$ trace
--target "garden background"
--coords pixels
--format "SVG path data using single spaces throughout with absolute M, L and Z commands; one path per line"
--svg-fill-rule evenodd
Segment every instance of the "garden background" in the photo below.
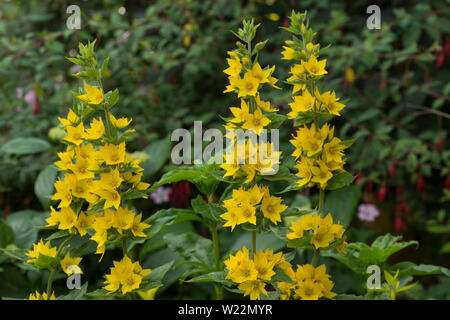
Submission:
M 96 40 L 96 53 L 102 59 L 109 55 L 111 61 L 105 81 L 107 88 L 120 88 L 119 115 L 133 118 L 134 139 L 128 143 L 128 152 L 145 160 L 143 181 L 153 183 L 174 166 L 170 159 L 171 148 L 170 133 L 177 128 L 192 129 L 194 120 L 203 121 L 204 128 L 223 128 L 223 120 L 216 115 L 229 116 L 228 108 L 236 103 L 232 96 L 222 93 L 228 82 L 225 74 L 227 51 L 233 49 L 236 37 L 229 30 L 237 30 L 244 17 L 253 18 L 261 24 L 255 40 L 269 40 L 260 57 L 262 64 L 276 65 L 275 76 L 283 80 L 289 69 L 288 61 L 281 60 L 282 45 L 289 36 L 279 28 L 288 24 L 288 16 L 292 10 L 307 11 L 322 44 L 332 46 L 325 52 L 328 68 L 327 86 L 340 96 L 349 98 L 345 112 L 335 122 L 337 133 L 343 140 L 358 137 L 347 156 L 348 170 L 357 177 L 353 185 L 327 194 L 325 206 L 349 231 L 349 240 L 369 243 L 382 234 L 402 235 L 405 240 L 418 240 L 420 247 L 411 246 L 390 258 L 391 263 L 404 260 L 450 267 L 450 224 L 448 213 L 450 194 L 450 154 L 448 143 L 450 86 L 449 77 L 450 53 L 450 1 L 380 1 L 382 30 L 369 30 L 366 26 L 368 1 L 299 1 L 281 0 L 239 1 L 235 0 L 171 1 L 46 1 L 1 1 L 0 6 L 0 195 L 0 249 L 11 245 L 27 249 L 46 233 L 35 227 L 45 225 L 57 170 L 52 164 L 63 149 L 58 117 L 65 116 L 74 98 L 71 93 L 79 81 L 72 75 L 78 71 L 66 58 L 75 55 L 79 43 Z M 47 278 L 0 253 L 0 296 L 23 298 L 44 284 Z M 167 235 L 193 231 L 206 234 L 207 230 L 191 221 L 169 227 L 140 247 L 141 266 L 152 268 L 166 262 L 183 260 L 175 244 L 167 242 Z M 199 192 L 194 186 L 186 181 L 159 188 L 146 200 L 138 200 L 133 203 L 146 218 L 162 208 L 186 208 Z M 177 281 L 189 266 L 183 265 L 166 274 L 163 287 L 155 293 L 158 299 L 207 299 L 213 290 L 210 284 L 190 284 Z M 444 275 L 422 277 L 419 285 L 405 293 L 405 298 L 450 299 L 450 279 Z M 334 260 L 327 265 L 332 271 L 336 292 L 360 293 L 365 280 Z M 85 257 L 83 281 L 96 283 L 121 253 L 109 250 L 101 262 L 95 256 Z M 220 232 L 222 247 L 231 252 L 248 243 L 248 234 L 236 232 Z M 287 113 L 290 94 L 287 84 L 281 83 L 283 94 L 273 90 L 266 95 L 283 113 Z M 283 200 L 290 206 L 308 207 L 317 201 L 316 194 L 291 193 Z M 65 24 L 69 15 L 66 10 L 73 3 L 81 7 L 81 30 L 69 30 Z M 291 153 L 293 148 L 288 141 L 293 132 L 292 124 L 286 121 L 280 129 L 281 150 Z M 259 238 L 259 248 L 280 249 L 284 244 L 272 234 Z M 60 282 L 54 289 L 64 291 L 64 283 Z

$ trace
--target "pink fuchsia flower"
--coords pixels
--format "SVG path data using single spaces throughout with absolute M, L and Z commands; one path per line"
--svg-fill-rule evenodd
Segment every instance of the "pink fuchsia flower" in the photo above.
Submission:
M 358 218 L 362 221 L 372 222 L 373 221 L 379 216 L 379 212 L 375 205 L 371 204 L 361 204 L 358 209 Z
M 155 203 L 158 204 L 167 203 L 169 200 L 169 196 L 171 192 L 171 188 L 158 187 L 154 192 L 150 193 L 150 196 Z

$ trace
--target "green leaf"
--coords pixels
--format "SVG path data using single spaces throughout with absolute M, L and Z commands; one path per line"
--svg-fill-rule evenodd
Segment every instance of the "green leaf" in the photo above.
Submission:
M 13 230 L 9 225 L 2 221 L 0 221 L 0 248 L 4 248 L 8 245 L 14 242 L 15 238 L 15 235 Z
M 69 236 L 70 234 L 68 230 L 62 230 L 55 232 L 50 235 L 50 236 L 45 239 L 46 241 L 58 239 Z
M 191 261 L 203 263 L 210 265 L 214 265 L 213 252 L 213 247 L 211 239 L 204 238 L 197 234 L 192 232 L 177 235 L 173 234 L 168 234 L 164 236 L 164 240 L 168 242 L 168 247 L 173 251 L 177 253 L 187 261 Z
M 188 209 L 178 209 L 173 208 L 169 209 L 160 210 L 144 221 L 147 223 L 151 224 L 151 228 L 144 230 L 150 232 L 153 236 L 157 234 L 169 226 L 175 224 L 185 221 L 197 221 L 202 222 L 201 218 L 193 211 Z
M 52 165 L 49 165 L 41 170 L 37 178 L 35 183 L 34 188 L 35 193 L 42 205 L 45 210 L 49 209 L 50 200 L 52 196 L 54 189 L 54 183 L 56 179 L 58 171 L 56 167 Z
M 146 279 L 154 281 L 162 282 L 164 277 L 166 274 L 172 267 L 174 263 L 174 261 L 171 261 L 169 262 L 153 269 L 152 270 L 150 274 L 144 277 L 144 279 Z
M 15 138 L 10 140 L 3 145 L 0 150 L 8 154 L 22 155 L 29 154 L 39 153 L 50 149 L 50 145 L 47 141 L 37 138 L 31 137 L 26 138 Z
M 151 177 L 161 169 L 170 157 L 171 148 L 172 144 L 168 138 L 164 138 L 153 142 L 146 147 L 143 151 L 150 155 L 150 159 L 147 161 L 141 164 L 141 166 L 144 170 L 143 175 L 144 179 Z
M 81 300 L 84 295 L 86 292 L 88 287 L 88 283 L 86 282 L 79 288 L 81 289 L 72 289 L 69 294 L 60 296 L 57 297 L 56 300 Z
M 389 267 L 390 270 L 394 271 L 399 270 L 399 275 L 402 276 L 410 275 L 414 276 L 419 275 L 428 275 L 443 274 L 450 278 L 450 270 L 444 267 L 423 264 L 417 265 L 411 262 L 401 262 Z
M 30 249 L 33 243 L 37 242 L 38 232 L 37 225 L 43 224 L 44 214 L 31 210 L 25 210 L 12 213 L 6 223 L 13 229 L 15 236 L 15 240 L 14 242 L 17 247 L 26 249 Z
M 208 178 L 202 171 L 193 169 L 188 167 L 182 167 L 177 169 L 170 171 L 163 175 L 160 180 L 151 186 L 151 191 L 153 191 L 159 186 L 172 183 L 183 181 L 188 181 L 195 184 L 199 182 L 203 179 L 207 179 Z
M 100 72 L 102 78 L 105 78 L 107 73 L 108 67 L 108 65 L 110 57 L 109 56 L 103 61 Z
M 229 287 L 235 285 L 230 280 L 226 280 L 225 278 L 226 276 L 226 272 L 224 271 L 215 271 L 217 272 L 213 272 L 206 274 L 205 274 L 198 276 L 186 281 L 187 282 L 193 283 L 204 282 L 208 282 L 219 283 Z
M 264 129 L 269 130 L 274 129 L 278 129 L 287 118 L 287 116 L 281 114 L 275 113 L 271 113 L 263 115 L 271 120 L 271 121 L 267 127 Z
M 325 196 L 325 200 L 323 212 L 325 214 L 331 213 L 334 222 L 337 223 L 338 222 L 345 227 L 349 225 L 353 217 L 356 212 L 356 209 L 361 197 L 361 190 L 360 186 L 353 185 L 335 191 L 327 192 Z
M 327 186 L 326 189 L 329 190 L 335 190 L 340 189 L 351 184 L 354 181 L 355 177 L 349 173 L 345 171 L 339 173 L 335 175 L 327 182 Z
M 198 195 L 196 198 L 191 200 L 191 205 L 193 210 L 204 218 L 208 220 L 215 221 L 219 221 L 220 219 L 219 217 L 224 211 L 221 206 L 218 205 L 213 203 L 209 204 L 204 201 L 202 196 Z

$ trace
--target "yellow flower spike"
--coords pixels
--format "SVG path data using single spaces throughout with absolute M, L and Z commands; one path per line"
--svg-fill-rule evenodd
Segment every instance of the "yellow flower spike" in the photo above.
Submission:
M 82 95 L 79 95 L 78 98 L 79 99 L 89 104 L 99 105 L 104 99 L 103 90 L 94 86 L 91 86 L 86 83 L 84 83 L 84 88 L 86 93 Z

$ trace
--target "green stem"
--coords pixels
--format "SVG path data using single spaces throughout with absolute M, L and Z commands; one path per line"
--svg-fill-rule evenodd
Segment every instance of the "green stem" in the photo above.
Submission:
M 252 251 L 254 257 L 256 254 L 256 232 L 254 229 L 252 232 Z
M 56 268 L 53 268 L 49 276 L 47 283 L 47 289 L 46 291 L 48 299 L 49 299 L 51 294 L 52 286 L 53 279 L 56 274 L 58 270 L 58 267 L 54 267 Z
M 220 268 L 220 259 L 219 240 L 218 235 L 217 224 L 216 224 L 212 226 L 211 225 L 210 229 L 212 236 L 212 240 L 213 244 L 214 254 L 215 270 L 217 271 L 221 271 Z M 223 289 L 222 285 L 218 284 L 215 284 L 216 298 L 218 300 L 222 300 L 223 298 Z
M 319 203 L 318 209 L 319 215 L 322 215 L 323 207 L 324 203 L 324 199 L 325 191 L 321 188 L 320 187 Z
M 59 264 L 58 264 L 51 270 L 47 283 L 47 290 L 46 288 L 47 297 L 50 298 L 51 293 L 52 289 L 52 285 L 53 279 L 57 272 L 58 272 Z M 67 239 L 63 241 L 57 250 L 56 256 L 58 257 L 69 242 L 73 239 L 74 235 L 75 234 L 71 234 Z
M 314 253 L 311 263 L 311 265 L 315 267 L 317 263 L 318 259 L 320 255 L 320 250 L 315 250 Z
M 123 237 L 122 242 L 123 255 L 126 256 L 128 251 L 127 248 L 127 240 L 128 239 L 124 238 Z

